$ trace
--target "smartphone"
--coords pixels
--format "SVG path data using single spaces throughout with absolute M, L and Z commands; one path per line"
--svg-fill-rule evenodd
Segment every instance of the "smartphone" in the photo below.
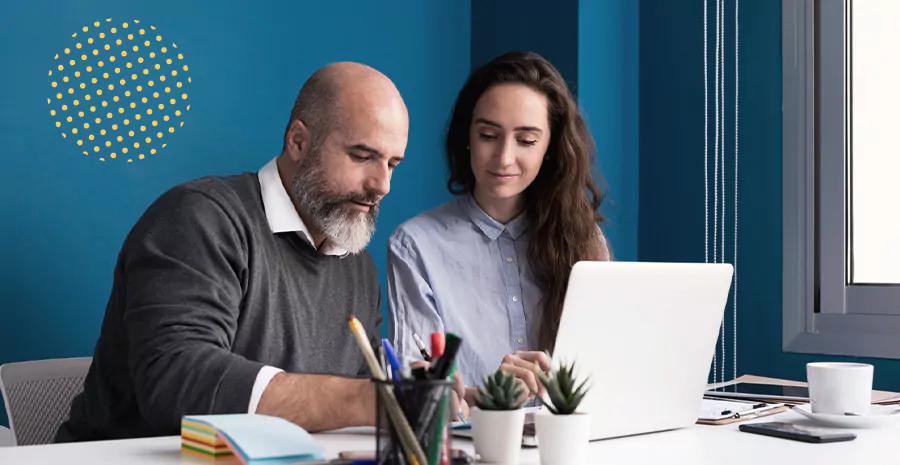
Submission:
M 826 443 L 848 441 L 854 440 L 857 436 L 852 433 L 840 433 L 825 429 L 810 427 L 783 422 L 768 422 L 764 423 L 744 424 L 739 426 L 739 430 L 745 432 L 776 437 L 812 443 Z

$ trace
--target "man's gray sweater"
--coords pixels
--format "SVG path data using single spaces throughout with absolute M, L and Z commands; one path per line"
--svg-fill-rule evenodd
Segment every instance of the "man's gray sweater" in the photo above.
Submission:
M 382 319 L 376 270 L 368 252 L 343 258 L 321 254 L 294 232 L 273 234 L 267 222 L 257 174 L 249 173 L 228 177 L 209 177 L 182 184 L 166 193 L 150 206 L 127 236 L 116 264 L 112 289 L 84 392 L 74 399 L 69 420 L 58 429 L 57 442 L 143 437 L 179 434 L 182 414 L 247 413 L 252 389 L 260 368 L 266 364 L 295 373 L 314 373 L 353 377 L 369 375 L 365 363 L 348 327 L 348 315 L 357 315 L 371 337 L 377 337 Z

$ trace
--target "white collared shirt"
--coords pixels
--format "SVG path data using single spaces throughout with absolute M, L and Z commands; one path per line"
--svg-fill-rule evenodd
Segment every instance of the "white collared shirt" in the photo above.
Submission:
M 258 173 L 259 180 L 266 217 L 273 234 L 288 232 L 297 232 L 299 236 L 315 248 L 315 244 L 307 227 L 299 215 L 288 193 L 283 184 L 279 174 L 276 157 L 266 164 Z M 342 248 L 332 245 L 327 238 L 319 252 L 326 255 L 345 256 L 349 253 Z
M 316 248 L 308 229 L 298 213 L 283 183 L 279 174 L 276 157 L 267 163 L 258 173 L 262 199 L 266 217 L 273 234 L 295 232 L 305 241 Z M 270 366 L 264 366 L 258 373 L 252 389 L 248 413 L 255 414 L 262 395 L 272 378 L 283 370 Z M 327 239 L 319 251 L 323 254 L 343 257 L 348 255 L 348 251 L 333 245 Z

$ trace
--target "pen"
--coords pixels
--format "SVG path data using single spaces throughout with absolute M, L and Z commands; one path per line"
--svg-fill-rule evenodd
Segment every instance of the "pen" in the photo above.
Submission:
M 455 333 L 443 334 L 435 332 L 432 336 L 432 354 L 441 354 L 432 366 L 432 371 L 436 380 L 447 380 L 453 373 L 456 363 L 456 357 L 462 341 Z M 431 452 L 430 463 L 438 463 L 439 458 L 448 459 L 445 455 L 449 445 L 445 428 L 437 428 L 434 432 L 434 436 L 431 443 L 430 452 Z M 446 394 L 440 401 L 440 405 L 436 419 L 437 424 L 442 424 L 447 421 L 450 397 Z M 440 460 L 441 464 L 450 462 L 448 460 Z M 459 419 L 459 410 L 455 416 Z
M 414 465 L 424 465 L 428 462 L 425 454 L 400 406 L 391 385 L 376 384 L 378 392 L 383 398 L 389 418 L 397 430 L 401 446 L 408 458 L 408 461 Z M 374 378 L 383 381 L 387 381 L 384 373 L 379 365 L 362 324 L 352 314 L 349 318 L 349 325 L 352 333 Z
M 445 356 L 449 356 L 453 359 L 450 364 L 450 370 L 448 374 L 448 379 L 453 379 L 457 368 L 457 362 L 456 357 L 462 343 L 462 339 L 456 334 L 451 332 L 452 333 L 447 333 L 446 338 Z M 463 413 L 461 408 L 457 413 L 457 421 L 463 422 L 462 414 Z
M 443 355 L 442 360 L 447 359 L 450 361 L 445 363 L 450 366 L 447 370 L 447 379 L 454 380 L 457 365 L 456 356 L 463 340 L 457 335 L 453 333 L 449 333 L 446 335 L 444 357 Z M 456 413 L 456 421 L 463 421 L 463 413 L 461 408 L 459 408 Z M 445 450 L 449 448 L 449 432 L 446 432 L 446 436 L 444 438 L 444 448 Z
M 424 343 L 417 333 L 413 333 L 413 339 L 425 361 L 431 362 L 431 357 L 428 352 Z
M 734 414 L 734 418 L 750 418 L 764 414 L 776 409 L 780 407 L 773 405 L 764 408 L 747 410 L 748 411 L 738 412 Z
M 382 339 L 383 354 L 391 368 L 392 376 L 395 381 L 399 381 L 402 370 L 402 366 L 389 340 L 387 339 Z
M 450 376 L 454 365 L 456 356 L 462 341 L 458 336 L 453 333 L 448 333 L 443 344 L 442 355 L 434 364 L 432 368 L 436 379 L 445 379 Z

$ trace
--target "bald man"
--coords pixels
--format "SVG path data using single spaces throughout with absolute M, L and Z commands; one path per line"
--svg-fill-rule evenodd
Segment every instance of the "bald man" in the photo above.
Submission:
M 178 435 L 182 414 L 260 413 L 285 418 L 312 432 L 375 423 L 375 397 L 367 367 L 346 322 L 354 314 L 372 338 L 379 336 L 381 294 L 373 261 L 365 249 L 371 237 L 381 199 L 389 192 L 392 172 L 403 159 L 407 143 L 408 117 L 404 102 L 391 81 L 377 70 L 355 63 L 337 63 L 318 70 L 302 87 L 294 104 L 280 154 L 258 172 L 226 177 L 207 177 L 174 187 L 151 205 L 126 238 L 115 269 L 113 287 L 83 394 L 74 399 L 69 420 L 60 426 L 56 442 Z M 459 398 L 464 389 L 458 380 L 453 402 L 465 409 Z

